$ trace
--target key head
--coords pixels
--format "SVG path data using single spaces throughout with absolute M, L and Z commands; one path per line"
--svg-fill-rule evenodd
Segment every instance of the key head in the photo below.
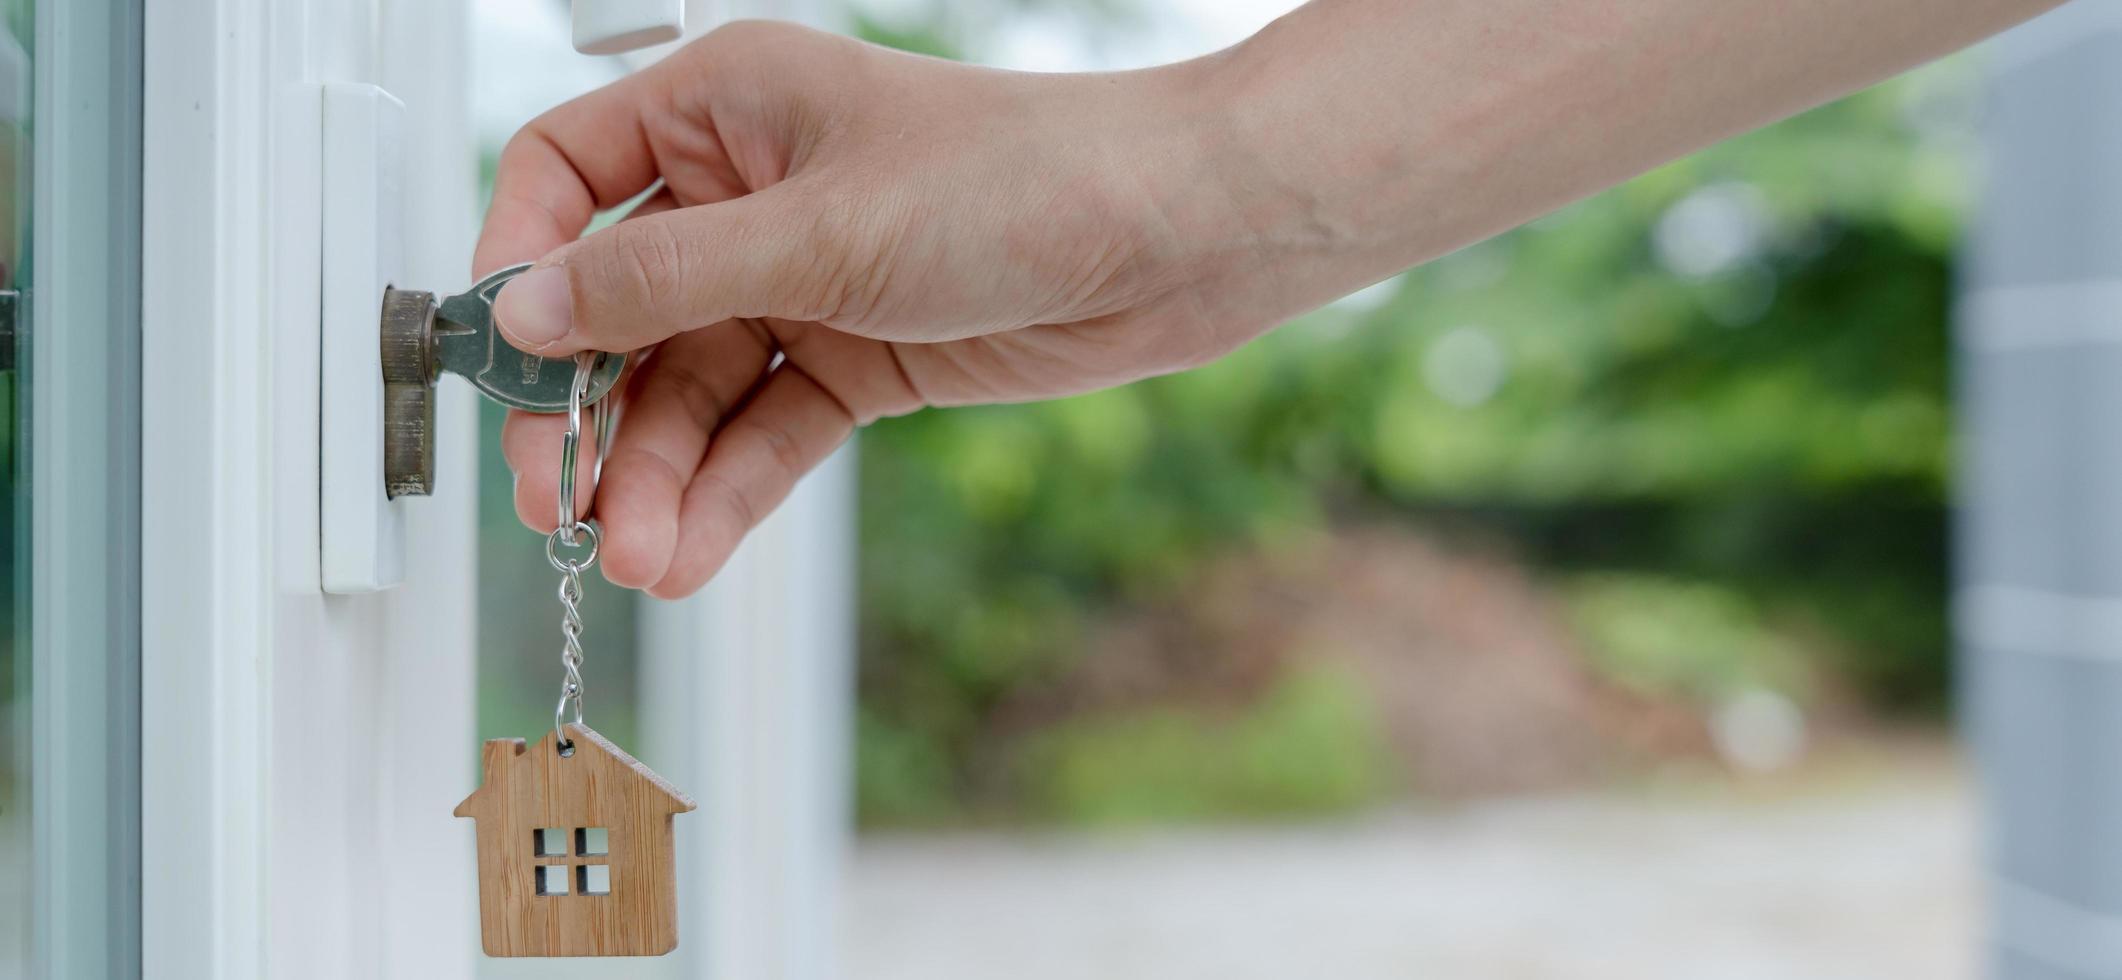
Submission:
M 466 292 L 443 299 L 437 312 L 434 333 L 436 361 L 441 369 L 461 376 L 488 397 L 514 408 L 541 413 L 566 412 L 575 366 L 572 358 L 547 358 L 521 351 L 509 344 L 494 326 L 492 301 L 506 282 L 533 267 L 529 262 L 493 272 Z M 627 359 L 624 353 L 599 353 L 583 404 L 593 404 L 615 386 Z

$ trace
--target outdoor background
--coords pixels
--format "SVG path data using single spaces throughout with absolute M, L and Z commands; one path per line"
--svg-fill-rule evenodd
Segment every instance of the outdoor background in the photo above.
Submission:
M 1946 978 L 1974 975 L 1976 858 L 1950 714 L 1947 530 L 1952 441 L 1948 329 L 1953 260 L 1970 193 L 1976 73 L 1963 60 L 1945 64 L 1737 140 L 1329 306 L 1205 370 L 1051 404 L 927 412 L 874 425 L 859 438 L 862 560 L 856 850 L 846 959 L 858 978 L 1301 976 Z M 1291 4 L 1202 0 L 860 0 L 844 11 L 853 32 L 907 50 L 1032 70 L 1126 67 L 1191 56 L 1237 40 Z M 539 538 L 514 523 L 507 474 L 490 437 L 483 486 L 481 736 L 533 735 L 548 723 L 559 670 L 550 617 L 519 613 L 552 592 Z M 563 8 L 480 0 L 477 109 L 488 157 L 529 116 L 624 69 L 568 52 Z M 631 598 L 604 587 L 589 604 L 591 709 L 600 730 L 631 740 Z

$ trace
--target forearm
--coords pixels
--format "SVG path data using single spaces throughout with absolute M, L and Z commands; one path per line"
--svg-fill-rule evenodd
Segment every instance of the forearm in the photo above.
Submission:
M 1952 51 L 2058 4 L 2058 0 L 1645 0 L 1315 0 L 1235 49 L 1183 68 L 1215 106 L 1215 122 L 1193 131 L 1215 180 L 1173 200 L 1180 211 L 1221 216 L 1222 226 L 1202 238 L 1227 252 L 1214 277 L 1221 292 L 1282 319 L 1400 270 L 1485 238 L 1700 147 L 1834 98 Z

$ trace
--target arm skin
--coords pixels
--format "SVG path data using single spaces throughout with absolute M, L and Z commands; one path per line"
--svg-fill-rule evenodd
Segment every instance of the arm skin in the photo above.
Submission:
M 1088 391 L 1204 363 L 1334 297 L 1514 226 L 1716 140 L 1765 124 L 1959 48 L 2055 5 L 2036 0 L 1314 0 L 1236 47 L 1195 61 L 1122 74 L 1019 74 L 935 61 L 775 23 L 730 24 L 649 69 L 552 110 L 526 127 L 504 151 L 474 271 L 537 260 L 497 301 L 497 319 L 514 344 L 544 354 L 653 348 L 627 379 L 626 415 L 596 498 L 610 580 L 671 598 L 699 589 L 752 527 L 859 425 L 926 406 L 1036 399 Z M 514 413 L 503 433 L 522 519 L 549 530 L 557 481 L 560 419 Z M 592 216 L 660 183 L 629 220 L 577 241 Z
M 1687 153 L 1838 97 L 1960 48 L 2057 5 L 2053 0 L 1640 0 L 1423 0 L 1316 0 L 1230 52 L 1237 125 L 1215 150 L 1220 167 L 1240 175 L 1231 202 L 1271 246 L 1250 273 L 1274 280 L 1273 308 L 1284 317 L 1510 228 Z

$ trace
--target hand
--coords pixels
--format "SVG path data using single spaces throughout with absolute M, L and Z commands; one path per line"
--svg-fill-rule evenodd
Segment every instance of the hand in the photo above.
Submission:
M 534 258 L 540 265 L 504 288 L 494 311 L 505 336 L 522 349 L 557 357 L 584 349 L 647 351 L 627 382 L 624 420 L 604 468 L 595 506 L 604 529 L 603 569 L 612 582 L 672 598 L 705 584 L 747 532 L 859 425 L 926 406 L 1021 400 L 1088 391 L 1203 362 L 1238 345 L 1273 322 L 1203 293 L 1216 250 L 1244 237 L 1226 225 L 1187 120 L 1196 109 L 1185 67 L 1112 75 L 1029 75 L 981 69 L 895 52 L 786 25 L 742 22 L 721 29 L 649 69 L 555 109 L 527 126 L 505 149 L 475 263 L 478 273 Z M 561 418 L 512 412 L 502 437 L 524 523 L 549 531 L 554 520 Z M 663 187 L 622 223 L 575 241 L 591 217 L 660 182 Z M 589 506 L 586 472 L 576 510 Z
M 597 492 L 609 579 L 667 597 L 702 586 L 748 530 L 859 424 L 920 407 L 1041 398 L 1091 390 L 1205 362 L 1302 310 L 1532 218 L 1715 139 L 1786 115 L 1967 43 L 2056 4 L 2059 0 L 1877 0 L 1858 9 L 1838 0 L 1643 0 L 1615 7 L 1554 0 L 1314 0 L 1241 45 L 1201 60 L 1134 73 L 1066 75 L 1009 74 L 911 56 L 779 24 L 731 24 L 650 69 L 556 109 L 532 123 L 505 149 L 475 271 L 536 259 L 497 299 L 496 320 L 517 346 L 548 355 L 655 347 L 628 378 L 626 415 Z M 560 420 L 513 414 L 504 435 L 524 522 L 546 530 L 555 511 Z M 589 219 L 662 181 L 632 219 L 576 242 Z

